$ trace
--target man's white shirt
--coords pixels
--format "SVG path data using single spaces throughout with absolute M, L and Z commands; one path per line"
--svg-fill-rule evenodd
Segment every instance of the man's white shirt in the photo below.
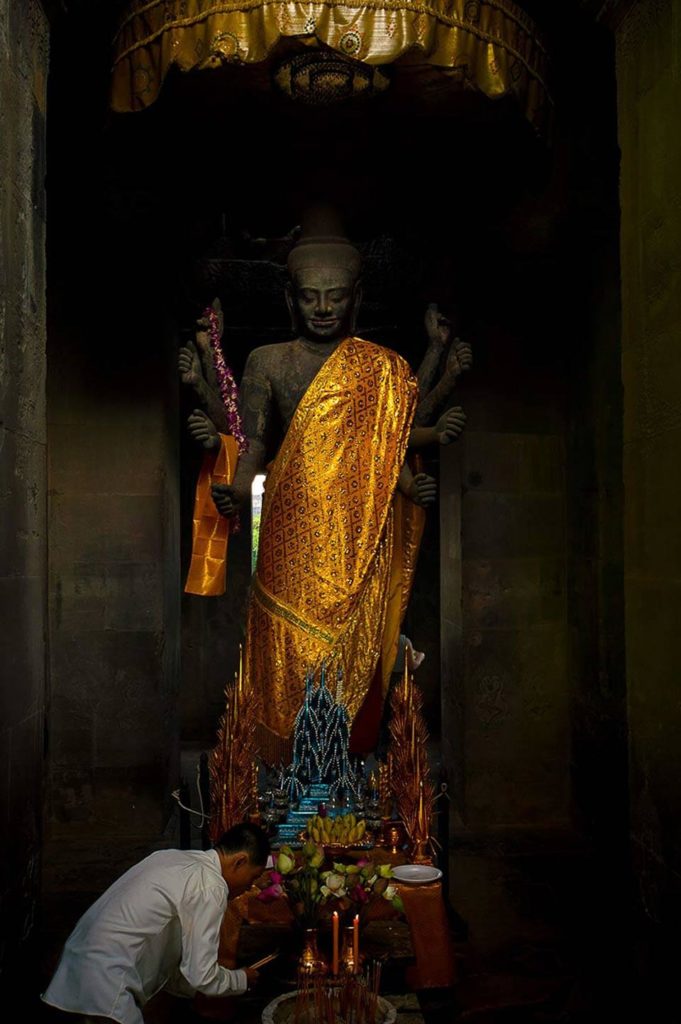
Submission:
M 66 944 L 57 970 L 42 999 L 57 1008 L 80 1014 L 109 1017 L 123 1024 L 142 1024 L 141 1007 L 164 986 L 177 995 L 191 995 L 196 991 L 211 996 L 243 993 L 248 987 L 244 970 L 228 970 L 217 964 L 220 928 L 228 900 L 228 887 L 221 873 L 219 857 L 215 851 L 185 851 L 171 850 L 154 853 L 123 875 L 93 905 L 79 921 Z

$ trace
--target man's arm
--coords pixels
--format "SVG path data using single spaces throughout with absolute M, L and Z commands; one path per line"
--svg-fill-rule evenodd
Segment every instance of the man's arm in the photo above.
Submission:
M 192 896 L 183 898 L 178 908 L 182 935 L 182 956 L 179 968 L 181 974 L 191 989 L 208 996 L 218 996 L 228 993 L 240 994 L 248 990 L 248 978 L 245 970 L 229 970 L 218 964 L 220 929 L 227 902 L 224 888 L 198 889 Z

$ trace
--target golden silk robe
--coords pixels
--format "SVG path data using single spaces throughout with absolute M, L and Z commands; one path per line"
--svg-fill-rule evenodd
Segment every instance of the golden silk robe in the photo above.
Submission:
M 264 759 L 274 764 L 288 756 L 293 725 L 303 697 L 305 675 L 310 668 L 318 670 L 324 658 L 332 672 L 342 665 L 345 698 L 351 720 L 357 715 L 378 672 L 383 697 L 396 655 L 400 626 L 407 604 L 423 523 L 423 512 L 395 491 L 405 455 L 417 397 L 417 383 L 404 359 L 392 351 L 354 337 L 342 342 L 315 377 L 296 410 L 283 443 L 267 476 L 261 522 L 258 560 L 249 602 L 245 648 L 245 675 L 256 694 L 259 723 L 258 737 Z

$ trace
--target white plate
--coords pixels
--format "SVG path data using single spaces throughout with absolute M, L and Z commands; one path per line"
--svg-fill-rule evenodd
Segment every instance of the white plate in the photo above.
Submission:
M 434 882 L 438 880 L 442 877 L 442 870 L 428 865 L 411 864 L 393 867 L 393 876 L 400 882 L 414 884 L 425 884 Z

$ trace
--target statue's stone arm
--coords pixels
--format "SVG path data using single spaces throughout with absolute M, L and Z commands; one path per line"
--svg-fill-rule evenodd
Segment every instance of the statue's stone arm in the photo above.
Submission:
M 414 422 L 416 426 L 422 426 L 431 421 L 436 412 L 444 403 L 454 389 L 458 377 L 472 366 L 472 347 L 456 338 L 448 356 L 444 372 L 435 387 L 421 399 L 417 407 Z
M 258 370 L 257 350 L 249 356 L 242 381 L 240 392 L 240 409 L 244 434 L 248 443 L 248 451 L 240 459 L 234 482 L 235 489 L 241 494 L 249 495 L 254 477 L 265 469 L 266 438 L 271 414 L 273 397 L 271 384 L 267 376 Z
M 408 447 L 410 451 L 433 444 L 447 445 L 458 439 L 465 428 L 466 420 L 466 415 L 461 407 L 454 407 L 444 412 L 433 426 L 413 426 L 409 436 Z
M 419 387 L 419 394 L 423 396 L 428 394 L 432 388 L 439 363 L 451 337 L 451 322 L 439 313 L 437 304 L 431 302 L 427 308 L 424 319 L 424 323 L 429 342 L 425 354 L 417 372 L 417 376 Z
M 437 495 L 437 484 L 434 478 L 424 473 L 413 474 L 406 462 L 402 467 L 398 479 L 398 489 L 409 499 L 421 507 L 428 507 L 435 502 Z
M 178 366 L 182 382 L 191 387 L 201 407 L 219 432 L 225 433 L 229 431 L 226 413 L 220 394 L 209 385 L 204 373 L 203 361 L 200 357 L 195 344 L 191 342 L 180 349 L 178 359 Z
M 244 434 L 248 443 L 248 450 L 240 455 L 236 474 L 232 485 L 213 485 L 212 496 L 218 511 L 228 518 L 235 515 L 248 500 L 254 477 L 265 469 L 266 436 L 271 412 L 272 394 L 271 385 L 260 364 L 259 352 L 255 350 L 248 358 L 240 389 L 240 410 Z
M 210 338 L 211 325 L 208 316 L 202 316 L 195 323 L 195 340 L 179 350 L 178 365 L 182 382 L 192 387 L 200 404 L 219 432 L 227 433 L 229 429 L 227 417 L 220 393 L 214 362 Z M 217 316 L 217 325 L 219 340 L 221 342 L 224 326 L 224 318 L 220 300 L 216 298 L 211 305 Z

